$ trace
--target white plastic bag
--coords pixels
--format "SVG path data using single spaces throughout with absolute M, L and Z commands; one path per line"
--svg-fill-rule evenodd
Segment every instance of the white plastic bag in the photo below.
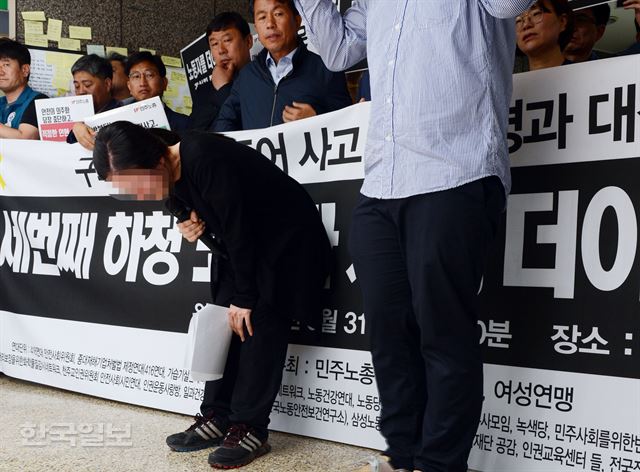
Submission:
M 217 380 L 223 377 L 224 370 L 232 335 L 227 316 L 228 308 L 207 303 L 202 309 L 193 314 L 189 326 L 185 363 L 185 367 L 190 370 L 192 380 L 205 381 Z

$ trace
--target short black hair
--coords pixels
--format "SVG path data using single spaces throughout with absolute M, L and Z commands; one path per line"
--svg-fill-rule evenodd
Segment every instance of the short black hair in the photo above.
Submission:
M 83 71 L 102 79 L 113 79 L 113 71 L 111 63 L 106 59 L 95 54 L 91 54 L 80 57 L 72 66 L 71 71 L 72 75 L 79 71 Z
M 148 51 L 141 51 L 132 54 L 128 56 L 125 67 L 125 72 L 128 77 L 129 74 L 132 67 L 143 62 L 149 62 L 155 65 L 157 69 L 159 74 L 162 78 L 166 77 L 166 67 L 163 62 L 160 56 L 152 54 Z
M 168 130 L 146 129 L 139 125 L 124 121 L 117 121 L 104 127 L 98 131 L 93 152 L 93 164 L 99 179 L 104 180 L 114 172 L 132 169 L 153 169 L 157 167 L 162 157 L 166 155 L 169 145 L 175 144 L 179 139 L 176 134 Z
M 606 26 L 608 23 L 610 18 L 611 10 L 609 5 L 605 3 L 605 4 L 598 5 L 591 8 L 593 14 L 595 19 L 595 24 L 598 26 Z
M 231 11 L 223 12 L 215 16 L 209 23 L 206 29 L 206 37 L 208 38 L 212 32 L 218 32 L 226 29 L 233 28 L 237 29 L 245 39 L 250 33 L 250 28 L 247 22 L 239 13 Z
M 300 16 L 300 15 L 295 5 L 295 4 L 294 0 L 274 0 L 281 4 L 286 5 L 288 6 L 295 16 Z M 254 16 L 254 0 L 250 0 L 249 7 L 249 12 L 251 17 L 253 18 Z
M 21 43 L 7 38 L 0 38 L 0 59 L 10 59 L 18 61 L 20 66 L 26 65 L 30 65 L 31 61 L 31 56 L 27 47 Z
M 122 67 L 126 67 L 127 59 L 127 57 L 119 53 L 115 52 L 111 52 L 107 57 L 107 60 L 111 62 L 112 61 L 117 61 L 119 62 L 124 66 Z

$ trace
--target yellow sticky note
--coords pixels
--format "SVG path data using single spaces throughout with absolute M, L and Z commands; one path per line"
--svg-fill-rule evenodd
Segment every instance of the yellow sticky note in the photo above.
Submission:
M 128 52 L 127 48 L 119 47 L 106 47 L 106 53 L 107 57 L 110 53 L 114 52 L 120 54 L 124 56 L 128 56 Z
M 176 85 L 186 85 L 187 83 L 187 79 L 185 74 L 174 71 L 172 71 L 171 74 L 171 82 Z
M 65 63 L 64 62 L 62 58 L 67 54 L 56 52 L 50 51 L 45 54 L 45 61 L 47 64 L 51 64 L 57 66 L 61 66 Z
M 25 44 L 29 46 L 34 46 L 46 48 L 48 47 L 48 41 L 47 36 L 43 34 L 31 33 L 25 32 Z
M 151 53 L 152 55 L 156 55 L 156 51 L 155 50 L 141 47 L 139 49 L 140 52 L 146 51 Z
M 59 42 L 61 37 L 62 31 L 62 20 L 54 19 L 49 19 L 47 29 L 47 36 L 50 41 Z
M 180 58 L 176 57 L 166 56 L 162 55 L 164 56 L 161 56 L 162 61 L 166 66 L 182 68 L 182 63 Z
M 70 90 L 71 75 L 61 74 L 57 74 L 53 77 L 52 84 L 54 88 L 61 89 Z
M 192 102 L 192 98 L 187 96 L 186 96 L 184 97 L 183 98 L 184 106 L 189 109 L 192 108 L 193 103 Z
M 68 81 L 71 76 L 70 69 L 73 64 L 77 59 L 77 56 L 59 52 L 50 51 L 46 53 L 45 58 L 46 63 L 54 66 L 54 74 L 58 74 L 60 77 L 64 77 Z
M 101 57 L 105 57 L 106 56 L 105 51 L 105 49 L 103 45 L 97 45 L 87 44 L 86 46 L 87 54 L 95 54 Z
M 62 49 L 68 50 L 79 51 L 81 48 L 81 44 L 79 39 L 63 38 L 61 38 L 59 42 L 59 48 Z
M 38 21 L 24 21 L 25 36 L 26 35 L 43 35 L 43 23 Z
M 91 27 L 74 26 L 70 25 L 69 28 L 69 37 L 77 39 L 90 40 L 92 39 L 92 34 Z
M 46 21 L 46 19 L 44 11 L 24 11 L 23 10 L 22 15 L 23 20 L 27 21 L 38 21 L 42 22 Z
M 172 87 L 168 87 L 165 92 L 164 91 L 163 97 L 170 98 L 174 98 L 178 97 L 178 89 Z

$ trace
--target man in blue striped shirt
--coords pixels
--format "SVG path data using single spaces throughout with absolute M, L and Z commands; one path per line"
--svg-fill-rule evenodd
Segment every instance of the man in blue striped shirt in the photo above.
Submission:
M 483 396 L 482 365 L 477 322 L 477 295 L 487 255 L 511 183 L 506 139 L 515 43 L 513 18 L 527 9 L 534 0 L 356 0 L 342 16 L 330 0 L 295 0 L 310 37 L 328 68 L 338 72 L 368 58 L 372 100 L 368 140 L 365 155 L 365 179 L 354 215 L 350 241 L 351 252 L 362 291 L 382 409 L 380 426 L 387 443 L 391 466 L 399 470 L 466 472 L 467 460 L 480 417 Z

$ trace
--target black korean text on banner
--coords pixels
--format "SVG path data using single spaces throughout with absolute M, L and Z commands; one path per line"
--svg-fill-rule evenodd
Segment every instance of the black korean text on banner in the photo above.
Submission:
M 640 94 L 633 78 L 640 74 L 640 62 L 632 57 L 602 62 L 595 67 L 583 64 L 547 71 L 545 81 L 538 80 L 536 74 L 522 74 L 514 76 L 514 96 L 510 107 L 508 140 L 513 160 L 513 186 L 505 216 L 484 283 L 485 312 L 480 323 L 482 341 L 490 362 L 524 367 L 616 375 L 639 378 L 640 373 L 633 363 L 639 351 L 640 326 L 632 314 L 640 297 L 640 285 L 636 247 L 637 237 L 636 211 L 638 198 L 632 178 L 640 152 Z M 566 80 L 555 80 L 559 74 L 581 76 L 587 72 L 591 79 L 569 88 Z
M 640 161 L 635 158 L 614 161 L 517 168 L 512 169 L 513 188 L 504 220 L 483 286 L 485 313 L 481 322 L 488 362 L 500 364 L 639 378 L 638 361 L 640 354 L 640 320 L 637 315 L 640 302 L 640 252 L 638 248 L 638 219 L 640 200 L 636 176 L 640 170 Z
M 629 158 L 638 157 L 637 143 L 640 136 L 640 88 L 636 78 L 640 75 L 640 63 L 635 56 L 627 56 L 590 64 L 573 64 L 561 69 L 555 67 L 545 72 L 546 81 L 536 80 L 537 74 L 518 74 L 514 76 L 513 96 L 509 111 L 508 143 L 513 167 Z M 566 76 L 590 78 L 568 86 Z
M 36 198 L 17 195 L 0 197 L 0 277 L 15 287 L 10 296 L 0 302 L 2 309 L 41 316 L 178 332 L 184 332 L 196 301 L 209 301 L 210 255 L 204 248 L 183 241 L 174 227 L 175 220 L 165 213 L 162 204 L 137 202 L 122 202 L 109 197 L 97 179 L 90 158 L 78 153 L 77 157 L 71 157 L 72 169 L 67 173 L 57 174 L 42 196 L 57 192 L 56 179 L 68 181 L 64 188 L 74 188 L 75 198 Z M 300 131 L 283 133 L 280 126 L 254 134 L 246 142 L 260 151 L 277 165 L 304 184 L 315 201 L 333 248 L 334 258 L 331 275 L 327 281 L 325 303 L 323 307 L 321 332 L 313 334 L 313 342 L 325 346 L 367 348 L 365 322 L 356 278 L 347 249 L 351 210 L 355 205 L 361 182 L 366 123 L 357 125 L 364 103 L 340 114 L 351 117 L 342 120 L 322 119 L 326 123 L 315 128 L 299 124 Z M 309 333 L 295 324 L 292 328 L 294 343 L 311 342 Z M 44 285 L 49 289 L 37 298 L 27 296 Z M 19 159 L 11 159 L 10 175 L 18 171 Z M 87 215 L 91 216 L 90 233 L 83 225 Z M 176 315 L 157 317 L 165 310 Z M 350 180 L 334 182 L 338 175 Z M 41 269 L 43 265 L 51 269 L 46 273 Z

